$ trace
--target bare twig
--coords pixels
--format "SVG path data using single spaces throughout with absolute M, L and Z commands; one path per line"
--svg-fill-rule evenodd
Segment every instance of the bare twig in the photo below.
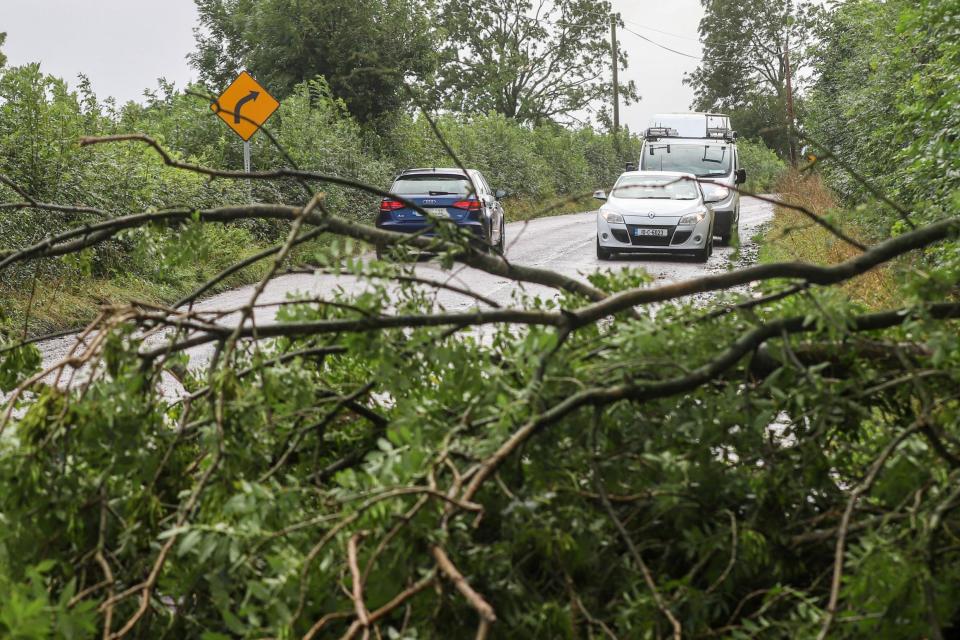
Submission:
M 352 596 L 354 603 L 355 611 L 359 622 L 364 629 L 368 628 L 370 624 L 369 613 L 364 602 L 363 591 L 363 579 L 359 568 L 358 559 L 358 543 L 363 534 L 361 533 L 356 533 L 349 538 L 347 547 L 348 553 L 348 565 L 350 570 L 352 581 Z
M 482 596 L 475 591 L 449 558 L 444 549 L 438 545 L 431 546 L 431 552 L 439 568 L 454 585 L 454 586 L 477 612 L 480 618 L 478 637 L 485 636 L 487 628 L 497 620 L 493 609 Z

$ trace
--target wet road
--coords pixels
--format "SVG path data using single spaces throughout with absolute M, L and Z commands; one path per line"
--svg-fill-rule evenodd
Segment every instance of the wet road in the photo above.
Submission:
M 740 233 L 741 245 L 739 253 L 728 247 L 717 247 L 706 264 L 694 262 L 691 258 L 667 256 L 622 256 L 609 261 L 598 261 L 595 251 L 595 211 L 507 224 L 507 258 L 516 263 L 551 270 L 585 281 L 588 274 L 605 269 L 644 268 L 659 283 L 695 278 L 706 273 L 726 271 L 735 259 L 737 267 L 755 263 L 758 248 L 752 240 L 762 225 L 773 217 L 773 205 L 745 197 L 741 204 Z M 444 271 L 437 262 L 427 260 L 416 264 L 417 276 L 446 282 L 482 295 L 504 306 L 511 306 L 518 292 L 546 297 L 557 296 L 556 290 L 541 285 L 521 284 L 471 268 L 457 266 L 451 271 Z M 259 299 L 259 305 L 283 302 L 293 293 L 324 298 L 338 287 L 350 293 L 360 292 L 367 284 L 352 277 L 319 274 L 285 275 L 271 281 Z M 249 303 L 254 287 L 249 286 L 219 294 L 195 305 L 195 310 L 215 312 L 237 309 Z M 75 343 L 74 337 L 44 342 L 40 346 L 45 366 L 50 366 L 64 357 Z M 472 297 L 440 289 L 435 298 L 437 306 L 450 311 L 463 310 L 478 303 Z M 261 326 L 274 320 L 275 307 L 267 307 L 257 310 L 256 323 Z M 209 349 L 199 348 L 190 352 L 192 365 L 201 365 L 209 356 Z

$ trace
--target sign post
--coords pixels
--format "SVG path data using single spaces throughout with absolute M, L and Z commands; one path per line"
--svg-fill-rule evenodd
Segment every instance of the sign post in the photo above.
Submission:
M 249 140 L 265 123 L 273 114 L 279 106 L 279 102 L 264 89 L 248 72 L 243 71 L 218 98 L 211 103 L 211 109 L 244 141 L 243 152 L 244 172 L 248 174 L 251 170 L 251 150 Z
M 243 151 L 244 173 L 250 174 L 251 170 L 251 144 L 248 140 L 243 142 Z M 247 183 L 248 201 L 253 202 L 252 191 L 252 184 L 248 179 Z

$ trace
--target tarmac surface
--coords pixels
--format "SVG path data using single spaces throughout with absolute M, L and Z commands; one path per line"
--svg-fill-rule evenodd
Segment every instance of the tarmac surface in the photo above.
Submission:
M 716 247 L 706 264 L 695 262 L 692 257 L 655 255 L 622 255 L 608 261 L 599 261 L 595 253 L 596 211 L 511 223 L 506 226 L 507 258 L 514 263 L 551 270 L 585 281 L 589 274 L 607 269 L 642 268 L 654 279 L 653 285 L 695 278 L 708 273 L 724 272 L 730 268 L 748 266 L 757 260 L 758 248 L 752 240 L 763 225 L 772 219 L 774 207 L 770 204 L 753 198 L 743 198 L 739 226 L 740 248 Z M 516 282 L 475 269 L 458 265 L 446 272 L 436 260 L 422 260 L 414 267 L 419 277 L 446 282 L 481 295 L 505 307 L 516 306 L 515 295 L 519 290 L 530 296 L 553 297 L 559 294 L 547 286 Z M 278 277 L 270 282 L 258 300 L 260 306 L 282 302 L 292 295 L 323 297 L 340 288 L 349 293 L 360 293 L 369 284 L 352 276 L 321 274 L 294 274 Z M 249 303 L 254 287 L 247 286 L 213 296 L 195 305 L 193 309 L 203 311 L 226 311 L 238 309 Z M 76 344 L 76 339 L 72 336 L 40 343 L 45 368 L 65 357 Z M 450 311 L 462 311 L 479 304 L 473 297 L 441 289 L 435 292 L 435 306 Z M 190 350 L 191 366 L 201 366 L 210 358 L 212 347 L 204 346 Z M 266 306 L 256 310 L 255 321 L 259 327 L 274 322 L 276 307 Z M 238 314 L 223 317 L 228 324 Z M 709 293 L 702 297 L 705 305 L 709 303 Z

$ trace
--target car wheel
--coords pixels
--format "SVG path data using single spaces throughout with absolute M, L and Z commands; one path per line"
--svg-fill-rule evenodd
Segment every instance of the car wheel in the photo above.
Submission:
M 610 249 L 605 248 L 600 245 L 599 241 L 599 237 L 597 237 L 596 244 L 596 252 L 598 260 L 608 260 L 611 258 L 612 252 Z
M 498 243 L 495 248 L 495 252 L 500 255 L 504 255 L 505 251 L 505 226 L 503 220 L 501 220 L 500 227 L 499 238 Z

